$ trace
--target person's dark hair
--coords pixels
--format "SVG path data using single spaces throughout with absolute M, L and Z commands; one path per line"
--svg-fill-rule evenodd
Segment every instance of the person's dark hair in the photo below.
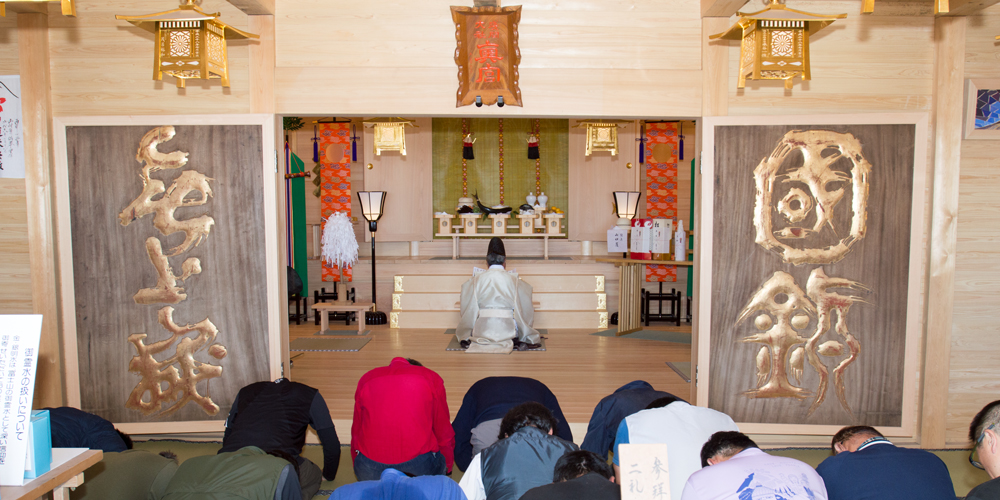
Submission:
M 503 439 L 512 435 L 520 429 L 527 426 L 535 427 L 542 431 L 547 433 L 551 430 L 554 435 L 557 431 L 557 422 L 549 410 L 542 404 L 535 402 L 526 402 L 512 408 L 506 413 L 501 422 L 498 439 Z
M 592 472 L 599 474 L 607 479 L 611 479 L 614 475 L 612 467 L 603 459 L 595 453 L 585 450 L 578 450 L 565 453 L 555 464 L 553 478 L 553 482 L 559 482 L 571 480 Z
M 645 409 L 651 409 L 664 407 L 674 402 L 683 401 L 679 398 L 674 396 L 664 396 L 653 401 L 648 404 Z
M 981 434 L 990 426 L 994 426 L 995 432 L 1000 433 L 1000 404 L 1000 400 L 996 400 L 983 407 L 975 416 L 972 420 L 969 430 L 969 439 L 975 444 Z
M 283 459 L 289 462 L 294 468 L 296 475 L 299 475 L 300 473 L 298 460 L 294 457 L 286 452 L 282 450 L 275 449 L 267 452 L 267 454 L 275 457 Z
M 709 466 L 708 459 L 717 457 L 728 458 L 748 448 L 758 448 L 757 444 L 744 434 L 740 432 L 732 431 L 721 431 L 713 434 L 710 438 L 703 446 L 701 450 L 701 463 L 703 468 Z
M 423 367 L 424 365 L 420 362 L 414 359 L 410 358 L 406 358 L 406 360 L 410 365 Z
M 833 436 L 831 443 L 831 448 L 834 454 L 838 453 L 835 446 L 839 443 L 842 444 L 856 436 L 861 435 L 872 437 L 885 437 L 877 430 L 870 426 L 850 426 L 842 429 Z
M 179 463 L 177 455 L 173 451 L 169 450 L 165 450 L 158 453 L 158 454 L 163 457 L 173 461 L 175 463 Z
M 488 247 L 486 260 L 488 265 L 505 265 L 506 256 L 504 244 L 499 237 L 493 237 L 490 241 Z
M 123 441 L 127 449 L 129 450 L 133 449 L 133 442 L 130 436 L 126 433 L 121 431 L 116 428 L 116 431 Z

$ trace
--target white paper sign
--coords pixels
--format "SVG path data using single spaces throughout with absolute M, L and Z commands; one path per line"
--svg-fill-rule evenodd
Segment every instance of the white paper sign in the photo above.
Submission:
M 632 235 L 631 252 L 636 253 L 651 253 L 652 231 L 652 227 L 632 227 Z
M 619 455 L 621 496 L 623 500 L 670 500 L 671 496 L 666 444 L 620 444 L 619 449 Z
M 608 253 L 628 252 L 628 248 L 627 244 L 628 230 L 620 227 L 615 227 L 607 231 L 607 239 Z
M 0 315 L 0 396 L 0 469 L 0 485 L 9 486 L 19 486 L 23 484 L 28 441 L 28 429 L 32 404 L 42 320 L 42 315 Z
M 25 173 L 21 101 L 20 77 L 16 76 L 0 76 L 0 178 L 25 178 Z
M 652 244 L 652 254 L 662 254 L 669 253 L 672 229 L 672 220 L 666 219 L 653 219 Z

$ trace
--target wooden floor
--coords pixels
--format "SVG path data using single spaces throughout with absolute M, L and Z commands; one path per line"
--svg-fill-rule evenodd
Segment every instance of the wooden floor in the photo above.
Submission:
M 370 326 L 372 340 L 358 352 L 293 352 L 291 379 L 318 388 L 324 396 L 334 420 L 349 420 L 353 417 L 354 394 L 358 379 L 370 369 L 385 365 L 396 356 L 414 358 L 439 374 L 444 380 L 451 417 L 455 416 L 468 389 L 477 380 L 489 376 L 522 376 L 538 379 L 548 386 L 557 397 L 565 415 L 571 424 L 586 424 L 600 399 L 626 383 L 639 379 L 649 381 L 655 388 L 689 399 L 691 386 L 664 363 L 691 361 L 691 345 L 649 340 L 593 336 L 594 330 L 550 330 L 546 336 L 546 352 L 515 352 L 508 355 L 474 354 L 444 350 L 451 337 L 442 330 L 416 329 L 391 329 L 386 326 Z M 310 324 L 290 325 L 290 339 L 313 336 L 320 328 Z M 356 333 L 357 326 L 345 326 L 342 322 L 330 327 Z M 653 326 L 648 329 L 668 330 L 666 326 Z M 691 327 L 679 327 L 689 332 Z

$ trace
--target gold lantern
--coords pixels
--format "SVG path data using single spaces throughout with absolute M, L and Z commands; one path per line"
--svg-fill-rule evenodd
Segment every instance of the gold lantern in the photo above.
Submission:
M 0 1 L 0 16 L 6 16 L 5 7 L 5 3 L 10 3 L 31 4 L 52 2 L 56 1 L 61 4 L 61 13 L 65 16 L 76 17 L 76 11 L 74 0 L 19 0 L 15 1 Z
M 617 155 L 618 149 L 618 137 L 617 132 L 618 127 L 631 122 L 616 120 L 585 120 L 578 123 L 577 127 L 586 127 L 586 143 L 585 156 L 589 156 L 595 151 L 609 151 L 613 155 Z
M 363 122 L 367 126 L 373 127 L 373 142 L 374 152 L 376 156 L 380 156 L 382 151 L 398 151 L 404 156 L 406 155 L 405 136 L 404 127 L 408 125 L 416 127 L 411 120 L 406 120 L 399 118 L 377 118 Z
M 258 35 L 241 31 L 218 20 L 220 13 L 208 14 L 194 5 L 194 0 L 185 0 L 177 9 L 160 13 L 138 16 L 116 15 L 116 19 L 127 21 L 154 34 L 156 41 L 154 57 L 154 80 L 161 80 L 164 73 L 175 77 L 177 88 L 184 88 L 186 79 L 205 79 L 220 78 L 223 87 L 229 87 L 226 39 L 258 38 Z
M 810 80 L 809 36 L 838 19 L 846 18 L 847 14 L 828 15 L 807 13 L 788 8 L 776 0 L 772 0 L 765 10 L 747 14 L 739 13 L 739 20 L 725 32 L 711 35 L 710 39 L 742 40 L 738 83 L 737 88 L 744 88 L 746 79 L 757 80 L 784 80 L 786 89 L 790 89 L 796 76 L 804 80 Z

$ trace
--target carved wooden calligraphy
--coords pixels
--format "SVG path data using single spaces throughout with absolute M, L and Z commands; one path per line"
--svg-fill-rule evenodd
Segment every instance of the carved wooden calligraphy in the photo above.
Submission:
M 455 56 L 458 69 L 459 86 L 456 107 L 466 106 L 477 102 L 477 97 L 481 99 L 481 103 L 489 105 L 496 104 L 501 97 L 503 104 L 522 106 L 518 69 L 520 58 L 518 43 L 518 26 L 521 6 L 503 7 L 466 7 L 452 6 L 451 10 L 456 29 L 457 46 Z

